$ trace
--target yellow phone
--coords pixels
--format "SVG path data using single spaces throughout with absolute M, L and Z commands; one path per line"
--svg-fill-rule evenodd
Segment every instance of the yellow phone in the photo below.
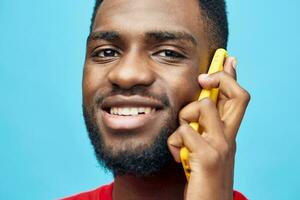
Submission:
M 227 51 L 224 49 L 217 49 L 215 53 L 208 71 L 208 75 L 223 70 L 223 65 L 225 60 L 228 55 Z M 187 148 L 186 147 L 182 147 L 180 151 L 180 156 L 181 160 L 187 180 L 188 181 L 190 177 L 191 168 L 190 170 L 190 168 L 188 158 L 189 160 L 189 152 Z M 216 103 L 218 96 L 219 90 L 218 88 L 214 88 L 210 90 L 202 89 L 202 90 L 198 99 L 199 101 L 207 97 L 211 98 L 215 103 Z M 194 130 L 198 131 L 201 134 L 199 131 L 199 124 L 196 122 L 192 122 L 189 124 Z

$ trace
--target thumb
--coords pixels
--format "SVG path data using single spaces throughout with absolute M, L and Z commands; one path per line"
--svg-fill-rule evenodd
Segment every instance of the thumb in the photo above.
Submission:
M 174 159 L 177 163 L 180 163 L 181 162 L 180 155 L 180 150 L 182 146 L 183 148 L 183 143 L 182 138 L 178 135 L 180 134 L 176 134 L 176 132 L 174 133 L 169 137 L 167 143 L 168 141 L 168 147 Z

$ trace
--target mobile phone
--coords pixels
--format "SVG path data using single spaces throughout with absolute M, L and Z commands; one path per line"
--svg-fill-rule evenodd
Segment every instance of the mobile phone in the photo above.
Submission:
M 228 55 L 227 51 L 224 49 L 217 49 L 213 57 L 210 67 L 209 66 L 208 74 L 211 74 L 223 70 L 223 65 L 225 60 Z M 187 180 L 188 181 L 190 177 L 191 168 L 190 170 L 190 168 L 188 158 L 189 160 L 189 152 L 187 148 L 186 147 L 182 147 L 180 151 L 180 155 L 181 161 Z M 219 90 L 218 88 L 214 88 L 210 90 L 202 89 L 198 99 L 199 101 L 207 97 L 211 98 L 216 104 L 217 101 Z M 201 130 L 199 130 L 199 124 L 196 122 L 191 122 L 189 125 L 195 130 L 201 134 Z

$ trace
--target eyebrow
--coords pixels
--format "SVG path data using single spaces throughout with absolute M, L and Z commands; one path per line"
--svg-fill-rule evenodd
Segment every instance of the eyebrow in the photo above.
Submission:
M 87 43 L 88 42 L 92 40 L 105 40 L 111 42 L 113 42 L 117 40 L 121 40 L 121 37 L 119 33 L 115 31 L 97 31 L 99 32 L 94 32 L 90 33 L 90 34 L 87 39 Z
M 180 32 L 174 31 L 175 32 L 165 31 L 154 31 L 152 32 L 147 32 L 146 34 L 146 38 L 151 39 L 153 39 L 159 42 L 163 42 L 173 40 L 181 40 L 190 42 L 195 45 L 197 45 L 197 41 L 194 36 L 188 33 L 184 32 Z
M 193 35 L 182 31 L 150 31 L 145 33 L 145 35 L 146 41 L 153 40 L 159 42 L 164 42 L 168 41 L 177 40 L 187 41 L 191 43 L 196 46 L 197 45 L 197 41 Z M 115 31 L 100 31 L 96 32 L 93 32 L 88 36 L 87 41 L 88 42 L 92 40 L 104 40 L 110 42 L 120 41 L 122 37 L 120 33 Z

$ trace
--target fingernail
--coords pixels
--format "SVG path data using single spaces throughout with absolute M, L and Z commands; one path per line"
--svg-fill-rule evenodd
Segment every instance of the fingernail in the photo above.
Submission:
M 208 79 L 209 75 L 210 74 L 201 74 L 198 76 L 198 80 L 203 79 Z
M 237 59 L 235 58 L 233 58 L 232 65 L 232 66 L 235 70 L 237 66 Z

